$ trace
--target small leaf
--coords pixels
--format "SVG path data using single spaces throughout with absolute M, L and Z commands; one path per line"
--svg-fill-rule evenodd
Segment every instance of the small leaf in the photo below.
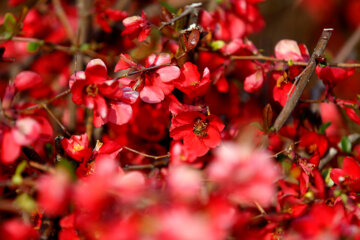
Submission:
M 7 32 L 12 33 L 14 32 L 14 28 L 16 24 L 16 20 L 13 14 L 9 13 L 6 13 L 4 17 L 4 22 L 3 24 L 5 28 L 6 33 Z
M 22 173 L 25 169 L 27 165 L 27 163 L 25 160 L 21 162 L 17 167 L 15 173 L 12 178 L 12 182 L 16 185 L 20 185 L 21 184 L 23 179 L 21 173 L 22 175 Z
M 267 104 L 263 110 L 263 119 L 266 131 L 267 130 L 269 130 L 270 126 L 271 128 L 273 116 L 273 112 L 270 104 Z
M 187 51 L 189 51 L 195 48 L 199 41 L 200 37 L 200 33 L 198 29 L 193 29 L 188 38 L 187 41 L 186 45 Z
M 288 66 L 293 66 L 294 64 L 293 60 L 291 59 L 289 60 L 288 61 Z
M 35 52 L 39 49 L 40 45 L 38 42 L 29 42 L 27 45 L 27 51 L 31 52 Z
M 90 44 L 88 43 L 84 43 L 86 44 L 82 44 L 80 47 L 80 50 L 83 51 L 89 50 L 90 48 Z
M 166 2 L 162 2 L 159 4 L 161 4 L 163 8 L 174 14 L 176 14 L 176 9 L 170 4 Z M 168 21 L 167 19 L 166 21 Z
M 27 212 L 31 213 L 36 211 L 37 207 L 37 205 L 35 201 L 31 196 L 26 193 L 23 193 L 17 197 L 14 202 L 15 206 Z
M 352 148 L 352 144 L 347 136 L 343 136 L 341 140 L 341 148 L 343 152 L 350 153 Z
M 323 124 L 322 124 L 319 129 L 319 134 L 325 134 L 326 129 L 331 125 L 331 122 L 327 122 Z
M 224 46 L 225 46 L 225 42 L 221 40 L 216 40 L 218 41 L 214 41 L 210 43 L 210 47 L 211 47 L 213 51 L 216 51 L 220 49 Z
M 251 122 L 250 125 L 251 126 L 255 127 L 264 132 L 264 129 L 259 122 L 255 121 L 256 122 Z

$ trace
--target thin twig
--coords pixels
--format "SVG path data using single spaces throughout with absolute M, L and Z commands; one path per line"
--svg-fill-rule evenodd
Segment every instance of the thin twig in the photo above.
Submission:
M 66 53 L 72 55 L 75 53 L 82 53 L 87 55 L 93 58 L 98 58 L 105 59 L 108 57 L 107 56 L 97 53 L 94 51 L 89 49 L 85 49 L 83 50 L 77 46 L 72 46 L 70 47 L 57 44 L 50 42 L 45 41 L 40 39 L 23 37 L 17 37 L 15 36 L 9 39 L 4 37 L 0 37 L 0 42 L 10 41 L 39 43 L 40 47 L 47 47 L 51 49 L 61 51 Z
M 126 165 L 122 168 L 125 170 L 129 170 L 127 171 L 134 170 L 150 170 L 156 168 L 166 167 L 168 165 L 169 161 L 168 159 L 164 159 L 164 160 L 157 161 L 152 164 L 134 165 Z
M 56 100 L 69 94 L 72 91 L 69 89 L 65 90 L 67 91 L 62 92 L 50 99 L 45 101 L 29 107 L 28 108 L 20 109 L 19 112 L 27 113 L 28 112 L 32 111 L 36 109 L 40 109 L 44 107 L 44 105 L 47 105 Z
M 53 119 L 63 131 L 67 136 L 67 137 L 71 137 L 71 135 L 66 128 L 58 119 L 54 114 L 47 106 L 48 105 L 44 104 L 43 107 L 47 112 Z
M 293 61 L 290 62 L 283 59 L 280 59 L 272 57 L 260 55 L 254 55 L 252 56 L 231 56 L 230 59 L 233 60 L 255 60 L 262 61 L 279 62 L 290 65 L 303 66 L 308 66 L 309 62 Z M 348 68 L 360 68 L 360 63 L 343 63 L 339 61 L 334 61 L 340 63 L 328 63 L 327 65 L 331 67 Z
M 300 98 L 305 88 L 315 69 L 316 65 L 316 58 L 322 55 L 329 40 L 331 36 L 333 29 L 324 29 L 320 38 L 309 61 L 308 65 L 305 69 L 304 72 L 299 80 L 299 82 L 295 89 L 293 93 L 280 113 L 276 119 L 273 127 L 274 131 L 278 132 L 291 114 Z
M 133 71 L 128 73 L 124 73 L 118 76 L 114 76 L 116 77 L 112 80 L 117 80 L 121 78 L 123 78 L 134 75 L 148 71 L 155 70 L 160 68 L 165 67 L 170 65 L 170 63 L 166 63 L 168 64 L 165 64 L 153 66 L 148 67 L 140 69 L 140 70 Z
M 254 201 L 254 203 L 256 207 L 263 216 L 267 215 L 266 211 L 264 210 L 260 204 L 256 201 Z
M 170 21 L 166 22 L 162 22 L 161 26 L 157 29 L 161 30 L 166 26 L 174 24 L 175 22 L 184 17 L 192 13 L 193 11 L 202 6 L 202 3 L 193 3 L 193 4 L 185 6 L 185 8 L 183 12 L 179 15 L 171 19 Z
M 166 158 L 170 156 L 170 153 L 169 153 L 165 155 L 155 156 L 156 155 L 151 155 L 137 151 L 137 150 L 130 148 L 126 146 L 123 146 L 123 148 L 134 153 L 150 158 L 157 160 L 158 159 Z
M 29 161 L 28 163 L 30 167 L 46 172 L 55 173 L 55 169 L 52 167 L 42 164 L 32 161 Z
M 54 6 L 55 13 L 56 13 L 59 19 L 62 23 L 72 44 L 75 44 L 75 36 L 73 30 L 65 12 L 61 4 L 60 0 L 52 0 L 52 2 Z

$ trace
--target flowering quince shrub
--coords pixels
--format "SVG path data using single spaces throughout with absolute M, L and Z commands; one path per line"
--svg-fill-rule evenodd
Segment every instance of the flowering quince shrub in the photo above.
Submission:
M 290 39 L 282 39 L 274 45 L 269 57 L 248 38 L 266 27 L 258 6 L 265 0 L 230 0 L 216 1 L 216 8 L 195 3 L 176 9 L 169 3 L 106 0 L 46 1 L 8 0 L 3 3 L 5 14 L 0 17 L 0 239 L 18 240 L 39 239 L 77 240 L 84 239 L 126 240 L 147 239 L 183 240 L 262 239 L 268 240 L 291 239 L 360 239 L 360 95 L 339 93 L 339 88 L 350 82 L 356 87 L 359 83 L 356 59 L 352 62 L 332 63 L 330 46 L 325 55 L 313 55 L 304 44 Z M 337 3 L 331 0 L 329 4 L 323 1 L 299 1 L 300 6 L 316 16 L 314 21 L 324 21 L 326 15 L 313 6 L 326 5 L 325 13 L 333 12 Z M 360 22 L 356 11 L 360 6 L 357 1 L 348 1 L 340 9 L 354 13 L 342 20 L 356 27 Z M 314 83 L 298 98 L 300 86 L 314 72 Z M 292 108 L 285 120 L 282 115 L 291 103 Z M 330 40 L 322 37 L 319 43 Z M 279 120 L 285 121 L 279 128 Z

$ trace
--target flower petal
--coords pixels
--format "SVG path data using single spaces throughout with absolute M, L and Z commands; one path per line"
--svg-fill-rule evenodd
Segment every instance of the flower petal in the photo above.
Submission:
M 90 84 L 98 83 L 102 83 L 107 80 L 107 69 L 105 63 L 100 59 L 93 59 L 88 63 L 85 71 L 86 79 L 87 83 Z
M 221 141 L 221 137 L 219 131 L 215 127 L 209 126 L 208 126 L 207 130 L 207 134 L 204 138 L 203 136 L 202 139 L 205 145 L 211 148 L 213 148 L 219 145 Z
M 164 67 L 157 70 L 156 73 L 160 75 L 158 77 L 162 82 L 166 82 L 167 83 L 172 81 L 176 79 L 180 76 L 180 69 L 176 66 L 166 66 L 168 67 Z
M 4 133 L 3 136 L 1 147 L 1 159 L 3 163 L 8 164 L 13 163 L 17 158 L 20 154 L 21 147 L 16 142 L 13 137 L 13 134 L 9 131 L 8 131 Z
M 110 106 L 108 117 L 107 116 L 108 121 L 117 125 L 121 125 L 126 123 L 131 119 L 132 115 L 132 108 L 129 104 L 121 103 L 123 102 L 119 102 L 117 103 L 111 103 Z
M 163 98 L 165 97 L 163 92 L 160 87 L 148 85 L 143 88 L 140 93 L 140 97 L 144 102 L 149 103 L 158 103 L 165 99 Z

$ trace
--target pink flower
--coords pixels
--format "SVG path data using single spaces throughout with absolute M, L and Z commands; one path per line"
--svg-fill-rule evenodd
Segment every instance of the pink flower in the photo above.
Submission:
M 108 122 L 111 122 L 118 125 L 124 124 L 128 122 L 132 115 L 132 109 L 130 105 L 135 102 L 138 97 L 138 93 L 127 87 L 120 88 L 119 80 L 108 80 L 107 69 L 103 61 L 99 59 L 94 59 L 89 62 L 84 72 L 82 71 L 78 72 L 72 76 L 69 83 L 72 94 L 72 100 L 79 105 L 84 104 L 87 108 L 94 109 L 94 116 L 93 123 L 97 128 Z
M 290 60 L 295 61 L 302 61 L 306 60 L 309 56 L 309 54 L 307 48 L 303 45 L 298 45 L 296 41 L 287 39 L 285 39 L 278 42 L 275 47 L 275 54 L 276 58 L 281 59 L 288 61 Z
M 145 73 L 145 83 L 144 87 L 140 91 L 140 97 L 144 102 L 151 103 L 158 103 L 165 99 L 164 97 L 172 92 L 174 88 L 173 82 L 180 77 L 180 69 L 176 66 L 165 66 L 160 68 L 153 72 Z M 158 66 L 166 64 L 170 64 L 171 58 L 169 54 L 161 53 L 163 54 L 157 55 L 153 54 L 149 56 L 146 60 L 146 67 L 154 66 Z
M 70 198 L 71 194 L 70 189 L 70 177 L 65 170 L 60 168 L 53 174 L 42 175 L 37 181 L 38 195 L 38 202 L 40 206 L 45 212 L 46 214 L 54 216 L 56 215 L 60 215 L 66 212 Z
M 36 141 L 39 137 L 41 132 L 41 127 L 39 123 L 34 119 L 29 117 L 24 117 L 26 118 L 21 118 L 16 121 L 15 127 L 10 130 L 5 130 L 2 135 L 1 152 L 1 159 L 3 163 L 9 164 L 15 161 L 19 157 L 21 150 L 21 146 L 29 145 Z
M 207 171 L 210 180 L 215 182 L 219 187 L 219 191 L 222 191 L 222 194 L 227 194 L 232 199 L 240 204 L 249 205 L 253 205 L 254 200 L 263 206 L 269 206 L 275 198 L 276 193 L 275 182 L 279 175 L 278 169 L 272 161 L 270 154 L 264 151 L 253 149 L 249 147 L 241 146 L 234 143 L 224 143 L 215 153 L 215 160 L 208 166 Z
M 245 78 L 244 85 L 244 90 L 247 92 L 252 93 L 260 89 L 263 84 L 264 79 L 263 72 L 264 71 L 259 70 Z
M 30 71 L 22 71 L 15 76 L 14 82 L 15 88 L 19 91 L 20 91 L 35 87 L 41 83 L 42 83 L 42 79 L 40 75 L 34 72 Z

